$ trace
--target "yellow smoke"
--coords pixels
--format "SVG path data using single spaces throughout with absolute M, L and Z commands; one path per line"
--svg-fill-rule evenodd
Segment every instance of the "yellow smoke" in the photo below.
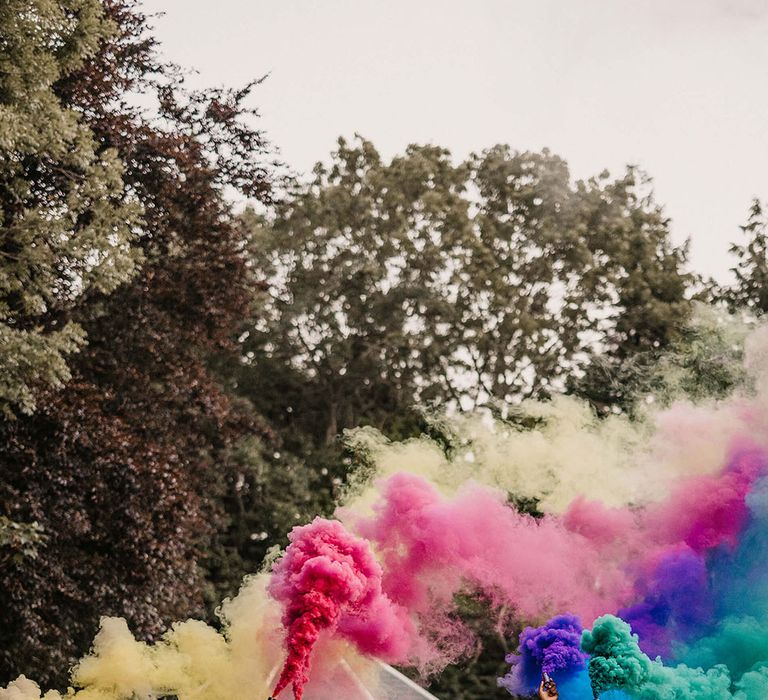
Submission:
M 344 508 L 366 513 L 377 497 L 377 480 L 402 471 L 421 475 L 449 495 L 469 479 L 495 487 L 521 498 L 538 500 L 543 511 L 561 514 L 577 496 L 598 500 L 610 506 L 638 505 L 663 498 L 671 483 L 683 476 L 712 473 L 720 468 L 735 438 L 753 433 L 738 408 L 745 400 L 746 385 L 724 400 L 700 400 L 697 404 L 681 395 L 679 372 L 670 366 L 664 377 L 666 399 L 663 405 L 639 398 L 638 419 L 616 414 L 600 419 L 587 403 L 564 395 L 547 402 L 525 401 L 518 408 L 521 413 L 537 421 L 535 429 L 525 429 L 485 416 L 464 414 L 440 419 L 456 446 L 448 457 L 436 442 L 427 437 L 392 443 L 377 431 L 368 427 L 349 432 L 348 441 L 353 450 L 366 455 L 368 466 L 347 495 Z M 768 406 L 768 326 L 753 332 L 747 337 L 747 324 L 702 308 L 694 320 L 703 336 L 717 333 L 722 343 L 744 346 L 746 375 L 757 389 L 757 400 Z
M 192 620 L 175 624 L 155 645 L 137 641 L 122 618 L 103 617 L 91 651 L 76 665 L 72 673 L 73 687 L 64 696 L 53 690 L 42 696 L 42 700 L 152 700 L 164 696 L 175 696 L 180 700 L 265 700 L 269 694 L 284 656 L 280 609 L 266 592 L 267 575 L 248 577 L 237 597 L 224 603 L 220 612 L 224 628 L 223 635 L 203 622 Z M 372 663 L 358 655 L 348 644 L 327 640 L 317 648 L 315 659 L 318 679 L 310 687 L 311 697 L 337 699 L 344 683 L 359 682 L 374 683 L 376 676 Z M 41 690 L 37 684 L 22 676 L 0 691 L 0 700 L 41 700 Z M 335 678 L 332 689 L 320 680 Z
M 545 512 L 562 513 L 577 495 L 599 500 L 610 506 L 642 503 L 662 498 L 671 480 L 689 474 L 714 472 L 719 468 L 730 443 L 740 427 L 737 420 L 725 420 L 716 406 L 695 408 L 679 403 L 660 415 L 650 414 L 645 420 L 633 422 L 621 415 L 599 420 L 586 404 L 568 397 L 559 397 L 548 403 L 529 402 L 522 407 L 527 414 L 541 420 L 540 426 L 531 430 L 522 430 L 504 423 L 474 416 L 462 416 L 449 420 L 450 430 L 461 437 L 461 446 L 449 458 L 432 439 L 424 437 L 393 444 L 374 429 L 355 431 L 349 438 L 354 449 L 364 449 L 375 465 L 374 476 L 348 500 L 346 507 L 364 511 L 377 499 L 376 481 L 398 472 L 418 473 L 446 493 L 452 493 L 469 479 L 498 488 L 522 498 L 537 499 Z M 680 441 L 675 435 L 695 435 L 696 439 L 690 442 Z

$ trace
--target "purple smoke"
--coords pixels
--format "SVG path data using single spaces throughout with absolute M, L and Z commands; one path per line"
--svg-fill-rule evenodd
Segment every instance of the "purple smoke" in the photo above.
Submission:
M 549 673 L 559 684 L 565 682 L 579 672 L 585 669 L 587 657 L 580 649 L 582 626 L 580 621 L 575 615 L 565 614 L 553 618 L 539 628 L 527 628 L 521 633 L 517 653 L 508 655 L 505 660 L 513 666 L 504 677 L 498 679 L 499 686 L 505 688 L 512 694 L 527 693 L 538 687 L 543 672 Z

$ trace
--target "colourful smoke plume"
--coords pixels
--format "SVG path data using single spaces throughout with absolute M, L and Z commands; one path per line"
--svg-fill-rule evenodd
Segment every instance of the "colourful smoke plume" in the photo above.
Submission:
M 310 700 L 377 696 L 373 659 L 382 659 L 434 672 L 475 649 L 476 640 L 461 618 L 457 600 L 466 595 L 481 597 L 500 618 L 513 616 L 517 631 L 528 625 L 519 639 L 510 639 L 512 668 L 501 684 L 512 693 L 530 692 L 542 670 L 555 677 L 564 700 L 601 698 L 763 700 L 768 692 L 768 333 L 760 329 L 745 341 L 745 382 L 725 398 L 644 402 L 634 417 L 597 418 L 588 407 L 568 397 L 518 408 L 535 419 L 533 428 L 482 417 L 444 419 L 452 436 L 448 447 L 426 438 L 391 444 L 368 428 L 351 436 L 352 445 L 366 452 L 365 467 L 332 521 L 318 520 L 291 533 L 291 545 L 271 570 L 249 580 L 240 595 L 222 606 L 223 634 L 195 620 L 176 624 L 154 646 L 135 641 L 123 621 L 105 618 L 92 652 L 74 669 L 72 697 L 82 700 L 113 700 L 174 695 L 181 700 L 247 700 L 292 686 L 295 697 Z M 0 700 L 40 700 L 40 691 L 30 680 L 20 679 L 0 693 Z M 342 687 L 347 667 L 365 681 L 367 695 Z M 539 512 L 523 513 L 514 504 L 521 501 L 537 503 Z
M 287 658 L 273 693 L 275 697 L 288 685 L 292 684 L 295 700 L 301 700 L 309 675 L 311 654 L 322 632 L 339 634 L 351 640 L 365 653 L 384 658 L 405 660 L 407 649 L 410 625 L 403 609 L 395 606 L 381 590 L 382 570 L 372 553 L 367 542 L 350 534 L 339 522 L 317 518 L 309 525 L 294 528 L 289 536 L 290 544 L 285 554 L 275 566 L 269 590 L 273 597 L 284 605 L 283 621 L 286 631 Z
M 520 635 L 517 653 L 508 655 L 505 660 L 513 666 L 510 672 L 498 680 L 499 686 L 504 687 L 512 694 L 528 694 L 538 687 L 543 673 L 556 678 L 562 686 L 586 668 L 587 656 L 581 649 L 582 626 L 578 618 L 568 613 L 553 618 L 539 628 L 526 627 Z
M 629 625 L 617 617 L 607 615 L 597 620 L 592 631 L 585 632 L 582 645 L 584 650 L 593 656 L 589 662 L 589 674 L 596 696 L 606 690 L 620 688 L 632 697 L 639 697 L 649 700 L 662 700 L 666 698 L 683 698 L 690 700 L 758 700 L 768 694 L 768 671 L 761 665 L 733 680 L 726 665 L 717 664 L 707 669 L 690 667 L 683 664 L 672 667 L 665 666 L 659 658 L 652 660 L 640 650 L 637 635 L 633 634 Z
M 373 507 L 373 516 L 356 518 L 344 512 L 353 529 L 372 542 L 384 566 L 383 589 L 393 601 L 409 611 L 422 635 L 412 649 L 412 661 L 423 669 L 438 668 L 467 651 L 472 640 L 452 617 L 454 596 L 465 589 L 481 593 L 497 607 L 511 604 L 523 620 L 537 620 L 550 611 L 569 610 L 591 620 L 607 609 L 615 609 L 625 597 L 626 582 L 616 562 L 610 562 L 602 544 L 569 529 L 560 518 L 548 517 L 539 520 L 510 508 L 502 492 L 474 484 L 467 485 L 450 498 L 444 497 L 422 477 L 400 472 L 381 484 L 381 498 Z M 601 581 L 596 581 L 595 572 L 602 571 Z

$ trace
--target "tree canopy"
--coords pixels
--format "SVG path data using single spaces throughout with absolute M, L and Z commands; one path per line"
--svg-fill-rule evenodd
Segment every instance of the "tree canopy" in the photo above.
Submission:
M 768 312 L 768 217 L 760 200 L 754 199 L 751 205 L 746 223 L 740 227 L 747 240 L 743 243 L 734 243 L 730 250 L 737 262 L 732 271 L 736 279 L 735 284 L 726 289 L 723 296 L 732 309 L 746 309 L 758 315 Z
M 580 373 L 596 353 L 621 359 L 668 344 L 689 308 L 693 276 L 685 270 L 686 250 L 671 244 L 668 221 L 652 196 L 647 179 L 633 167 L 615 179 L 606 174 L 575 183 L 564 160 L 547 151 L 528 154 L 499 145 L 456 165 L 445 148 L 415 145 L 386 163 L 371 143 L 360 138 L 351 143 L 341 140 L 329 164 L 316 166 L 313 178 L 279 203 L 272 218 L 248 221 L 258 239 L 256 265 L 269 292 L 242 343 L 251 383 L 238 382 L 249 395 L 271 397 L 259 407 L 277 422 L 311 421 L 315 441 L 328 444 L 342 428 L 365 422 L 383 428 L 414 404 L 456 405 L 465 408 L 543 396 L 562 389 L 570 376 Z

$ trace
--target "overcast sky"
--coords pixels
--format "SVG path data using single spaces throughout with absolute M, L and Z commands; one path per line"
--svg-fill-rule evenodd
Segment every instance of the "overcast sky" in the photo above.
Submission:
M 768 0 L 145 0 L 146 11 L 166 13 L 153 21 L 167 57 L 199 72 L 194 84 L 238 86 L 267 72 L 271 76 L 253 97 L 262 114 L 261 123 L 291 168 L 306 173 L 315 161 L 326 158 L 339 135 L 364 134 L 388 157 L 414 141 L 445 145 L 458 157 L 502 141 L 517 149 L 549 148 L 567 159 L 575 177 L 587 177 L 606 168 L 617 174 L 626 162 L 640 165 L 654 177 L 656 194 L 672 218 L 676 242 L 692 237 L 692 267 L 723 279 L 728 267 L 727 244 L 740 236 L 739 226 L 754 195 L 768 200 Z

